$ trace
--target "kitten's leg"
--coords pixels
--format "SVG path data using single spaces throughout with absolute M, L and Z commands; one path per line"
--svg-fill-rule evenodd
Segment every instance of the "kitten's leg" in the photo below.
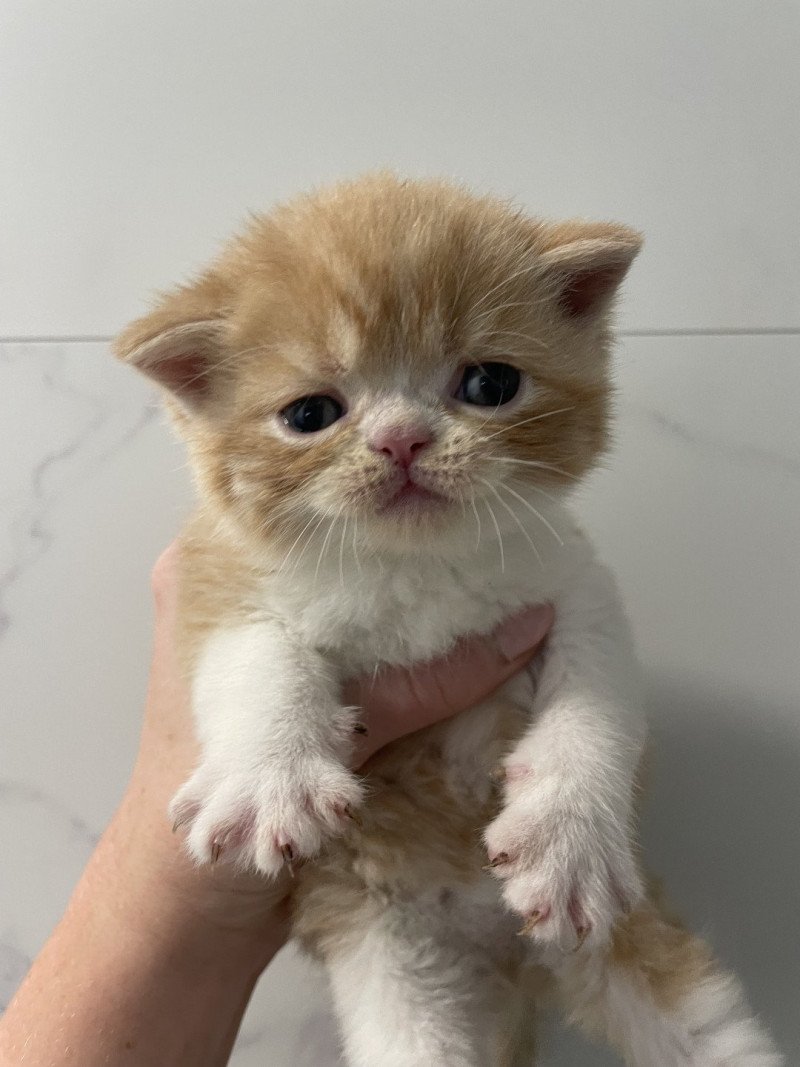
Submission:
M 505 762 L 504 808 L 485 834 L 492 871 L 504 881 L 505 902 L 523 917 L 526 932 L 539 943 L 565 951 L 607 943 L 614 918 L 642 900 L 642 885 L 633 851 L 633 786 L 645 739 L 638 671 L 625 618 L 613 582 L 605 569 L 590 561 L 556 602 L 556 620 L 545 656 L 534 701 L 531 726 Z
M 326 956 L 348 1067 L 519 1067 L 533 1067 L 532 1006 L 524 1002 L 521 991 L 501 975 L 487 955 L 464 940 L 434 929 L 429 915 L 390 905 L 354 938 Z
M 175 797 L 170 811 L 177 826 L 186 827 L 189 850 L 198 861 L 230 859 L 275 875 L 285 863 L 316 853 L 325 835 L 343 829 L 362 794 L 358 781 L 344 765 L 352 745 L 355 710 L 340 706 L 337 681 L 324 658 L 294 640 L 275 622 L 258 622 L 218 631 L 210 637 L 195 671 L 192 702 L 202 754 L 196 771 Z
M 736 978 L 719 970 L 705 944 L 659 912 L 655 905 L 647 903 L 620 922 L 614 932 L 611 950 L 562 956 L 553 969 L 569 1018 L 597 1037 L 604 1038 L 621 1051 L 630 1067 L 779 1067 L 784 1062 L 765 1031 L 749 1011 Z

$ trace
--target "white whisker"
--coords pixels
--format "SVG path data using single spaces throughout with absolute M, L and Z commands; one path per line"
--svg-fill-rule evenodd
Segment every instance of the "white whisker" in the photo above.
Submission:
M 561 501 L 553 494 L 537 485 L 526 482 L 523 483 L 526 489 L 531 489 L 544 497 L 549 501 L 560 506 Z
M 517 331 L 502 329 L 503 330 L 492 331 L 491 340 L 499 340 L 506 337 L 511 338 L 516 338 L 550 352 L 550 346 L 541 340 L 528 334 Z
M 557 466 L 542 461 L 524 460 L 518 459 L 511 457 L 496 457 L 502 462 L 510 463 L 523 466 L 527 466 L 553 472 L 579 483 L 581 478 Z
M 470 430 L 470 435 L 466 440 L 471 440 L 478 436 L 480 432 L 497 413 L 502 404 L 502 398 L 489 412 L 483 419 L 478 426 Z
M 511 516 L 522 533 L 528 542 L 534 553 L 540 566 L 544 566 L 542 558 L 532 538 L 521 522 L 519 517 L 513 509 L 507 502 L 503 500 L 496 488 L 488 481 L 481 478 L 480 480 L 495 496 L 499 502 Z
M 343 594 L 345 590 L 343 557 L 344 553 L 345 537 L 348 526 L 348 517 L 346 514 L 340 541 L 339 560 L 339 570 L 341 587 Z
M 504 489 L 527 508 L 531 511 L 531 512 L 550 532 L 561 548 L 564 544 L 564 541 L 552 525 L 531 503 L 505 483 L 501 482 L 500 487 Z
M 360 560 L 358 555 L 357 542 L 357 514 L 354 514 L 353 519 L 354 519 L 352 541 L 353 554 L 355 562 L 359 575 L 363 574 Z
M 548 302 L 548 297 L 533 299 L 518 301 L 510 301 L 493 307 L 489 307 L 480 314 L 474 321 L 470 321 L 469 325 L 477 337 L 484 338 L 491 337 L 496 328 L 496 321 L 501 312 L 521 308 L 528 311 L 533 308 Z
M 233 351 L 223 358 L 203 367 L 201 371 L 181 384 L 181 388 L 185 389 L 205 377 L 210 372 L 216 373 L 220 370 L 226 369 L 231 364 L 237 360 L 255 352 L 262 351 L 267 351 L 270 346 L 263 345 L 258 345 L 242 350 Z
M 464 285 L 475 262 L 479 251 L 479 243 L 474 241 L 469 258 L 461 274 L 456 292 L 452 300 L 452 307 L 454 312 L 457 309 L 460 298 L 463 291 Z
M 483 295 L 475 304 L 473 310 L 476 310 L 493 295 L 505 286 L 522 276 L 536 270 L 542 271 L 542 265 L 538 259 L 532 263 L 528 263 L 510 275 L 504 277 Z
M 505 569 L 505 556 L 501 531 L 495 515 L 488 501 L 484 497 L 483 502 L 486 506 L 495 529 L 498 541 L 501 564 L 501 572 L 504 573 Z
M 490 440 L 494 437 L 523 425 L 537 421 L 563 413 L 573 411 L 575 407 L 566 407 L 559 409 L 554 409 L 502 427 L 493 433 L 487 436 L 485 440 Z
M 470 497 L 470 503 L 475 516 L 477 527 L 477 538 L 475 548 L 476 552 L 479 548 L 481 539 L 482 527 L 480 518 L 474 497 Z
M 316 515 L 312 515 L 311 519 L 304 525 L 289 549 L 275 574 L 275 578 L 281 573 L 284 567 L 299 541 L 317 517 Z
M 323 513 L 319 518 L 306 539 L 304 545 L 295 561 L 292 570 L 292 576 L 296 573 L 300 563 L 307 549 L 313 540 L 315 535 L 327 516 Z
M 322 561 L 325 553 L 336 522 L 342 510 L 343 505 L 334 515 L 331 519 L 329 526 L 324 538 L 318 559 L 314 574 L 314 586 L 315 588 Z

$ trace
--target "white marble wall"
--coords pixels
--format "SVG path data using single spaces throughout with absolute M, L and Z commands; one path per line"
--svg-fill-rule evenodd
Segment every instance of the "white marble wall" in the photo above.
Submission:
M 623 583 L 647 668 L 656 747 L 645 839 L 648 860 L 665 877 L 674 902 L 740 974 L 792 1060 L 800 1060 L 800 919 L 798 915 L 800 796 L 800 279 L 796 103 L 800 95 L 800 9 L 795 0 L 613 1 L 594 6 L 581 0 L 405 0 L 399 5 L 363 0 L 231 0 L 223 5 L 157 0 L 8 0 L 0 5 L 0 522 L 0 1005 L 4 1004 L 54 923 L 124 785 L 135 747 L 151 638 L 148 568 L 176 530 L 191 498 L 183 458 L 141 382 L 110 360 L 104 340 L 141 307 L 147 292 L 195 266 L 246 211 L 310 184 L 386 163 L 408 173 L 452 173 L 547 213 L 619 217 L 643 228 L 649 241 L 628 286 L 619 356 L 620 416 L 616 451 L 581 496 L 579 507 Z M 234 1067 L 333 1067 L 336 1045 L 320 976 L 287 949 L 261 982 L 233 1058 Z M 544 1067 L 595 1067 L 618 1062 L 552 1027 L 547 1033 Z

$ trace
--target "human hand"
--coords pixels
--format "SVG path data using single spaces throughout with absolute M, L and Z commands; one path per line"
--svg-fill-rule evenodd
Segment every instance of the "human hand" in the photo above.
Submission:
M 180 670 L 175 643 L 177 599 L 177 544 L 166 549 L 154 568 L 155 640 L 149 690 L 138 758 L 122 804 L 107 834 L 130 892 L 131 881 L 159 912 L 159 921 L 195 924 L 208 936 L 225 939 L 259 955 L 265 965 L 287 934 L 285 901 L 290 884 L 289 878 L 268 883 L 255 874 L 238 872 L 228 865 L 196 868 L 171 832 L 165 816 L 170 799 L 197 763 L 198 749 L 192 729 L 188 689 Z M 553 609 L 548 605 L 529 609 L 505 623 L 489 638 L 465 639 L 444 659 L 420 665 L 411 670 L 387 669 L 368 679 L 356 679 L 345 686 L 344 701 L 363 707 L 367 732 L 354 755 L 354 768 L 388 742 L 453 715 L 483 699 L 521 669 L 537 651 L 553 622 Z

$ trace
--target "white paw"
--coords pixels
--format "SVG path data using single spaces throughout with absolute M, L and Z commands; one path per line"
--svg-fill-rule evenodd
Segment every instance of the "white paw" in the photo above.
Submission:
M 188 851 L 200 863 L 224 860 L 274 876 L 285 866 L 313 856 L 319 851 L 325 838 L 346 828 L 362 798 L 362 788 L 357 778 L 334 758 L 316 755 L 293 760 L 263 760 L 247 767 L 225 761 L 206 758 L 173 799 L 169 811 L 175 827 L 185 829 Z
M 559 789 L 556 780 L 515 783 L 509 804 L 484 832 L 491 872 L 504 882 L 503 895 L 508 906 L 524 918 L 522 931 L 543 946 L 550 946 L 566 953 L 585 946 L 594 948 L 607 943 L 615 920 L 642 900 L 643 888 L 630 841 L 626 817 L 617 818 L 592 796 L 580 796 L 566 787 Z

